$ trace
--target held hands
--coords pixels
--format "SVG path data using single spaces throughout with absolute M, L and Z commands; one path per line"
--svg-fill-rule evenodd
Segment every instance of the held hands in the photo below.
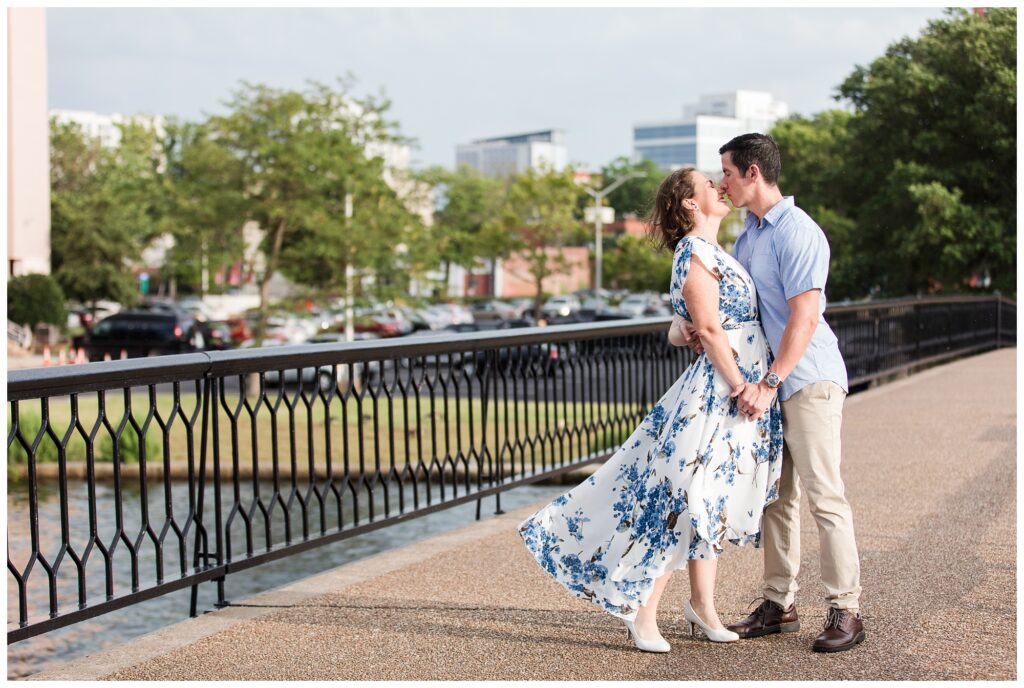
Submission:
M 676 325 L 678 330 L 683 336 L 685 345 L 693 351 L 697 356 L 704 352 L 704 348 L 697 334 L 696 329 L 691 322 L 676 315 Z
M 756 421 L 767 411 L 775 397 L 777 390 L 770 387 L 763 381 L 756 383 L 742 383 L 733 387 L 733 391 L 730 396 L 736 400 L 738 410 L 747 420 Z

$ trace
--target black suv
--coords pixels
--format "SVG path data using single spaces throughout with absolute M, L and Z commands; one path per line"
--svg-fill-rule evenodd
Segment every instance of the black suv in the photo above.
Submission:
M 130 358 L 170 354 L 188 353 L 205 349 L 209 337 L 204 323 L 185 312 L 168 308 L 152 308 L 141 310 L 123 310 L 100 321 L 82 337 L 81 344 L 85 349 L 89 361 L 102 361 L 107 353 L 111 359 L 119 359 L 123 349 Z

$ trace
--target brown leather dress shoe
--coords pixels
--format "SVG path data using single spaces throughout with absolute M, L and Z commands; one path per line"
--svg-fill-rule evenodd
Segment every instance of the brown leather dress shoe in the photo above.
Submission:
M 727 629 L 738 634 L 741 639 L 753 638 L 775 633 L 794 632 L 800 629 L 795 603 L 785 610 L 777 604 L 767 599 L 762 598 L 762 602 L 751 614 L 741 621 L 727 625 Z
M 826 620 L 823 632 L 816 638 L 812 645 L 812 650 L 816 652 L 838 652 L 847 650 L 864 641 L 866 637 L 860 615 L 854 614 L 847 610 L 830 608 Z

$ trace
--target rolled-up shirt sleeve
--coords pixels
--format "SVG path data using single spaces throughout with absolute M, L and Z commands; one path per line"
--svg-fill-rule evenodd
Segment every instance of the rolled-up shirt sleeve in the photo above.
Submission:
M 797 225 L 778 232 L 775 237 L 775 250 L 778 258 L 785 299 L 790 299 L 812 289 L 818 289 L 824 292 L 827 278 L 830 256 L 830 249 L 823 232 L 819 228 Z

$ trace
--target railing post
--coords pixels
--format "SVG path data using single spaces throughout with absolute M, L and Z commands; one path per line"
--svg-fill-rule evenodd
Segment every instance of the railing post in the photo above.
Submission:
M 216 543 L 216 561 L 218 566 L 223 566 L 225 562 L 224 535 L 222 512 L 221 476 L 219 432 L 219 410 L 218 398 L 221 393 L 222 378 L 214 378 L 212 382 L 211 396 L 212 410 L 213 473 Z M 225 597 L 225 576 L 215 579 L 217 586 L 217 601 L 214 607 L 221 608 L 227 605 Z M 244 385 L 244 381 L 240 381 L 240 385 Z M 244 386 L 241 393 L 244 394 Z
M 207 474 L 207 455 L 209 424 L 209 412 L 211 380 L 207 372 L 203 382 L 202 397 L 202 421 L 200 445 L 200 467 L 196 490 L 195 534 L 194 568 L 198 569 L 201 556 L 205 568 L 208 561 L 208 540 L 205 536 L 205 529 L 203 525 L 203 515 L 205 500 L 205 489 Z M 190 607 L 190 617 L 196 617 L 198 613 L 198 583 L 191 586 Z M 200 545 L 205 541 L 206 547 L 204 552 Z
M 953 316 L 955 304 L 950 303 L 948 306 L 947 333 L 947 351 L 953 351 L 953 334 L 954 318 Z
M 921 313 L 922 309 L 922 305 L 918 302 L 913 305 L 916 328 L 915 360 L 919 360 L 921 356 L 922 332 L 922 317 Z
M 996 297 L 995 305 L 996 307 L 996 349 L 1001 348 L 1002 315 L 1002 297 Z

